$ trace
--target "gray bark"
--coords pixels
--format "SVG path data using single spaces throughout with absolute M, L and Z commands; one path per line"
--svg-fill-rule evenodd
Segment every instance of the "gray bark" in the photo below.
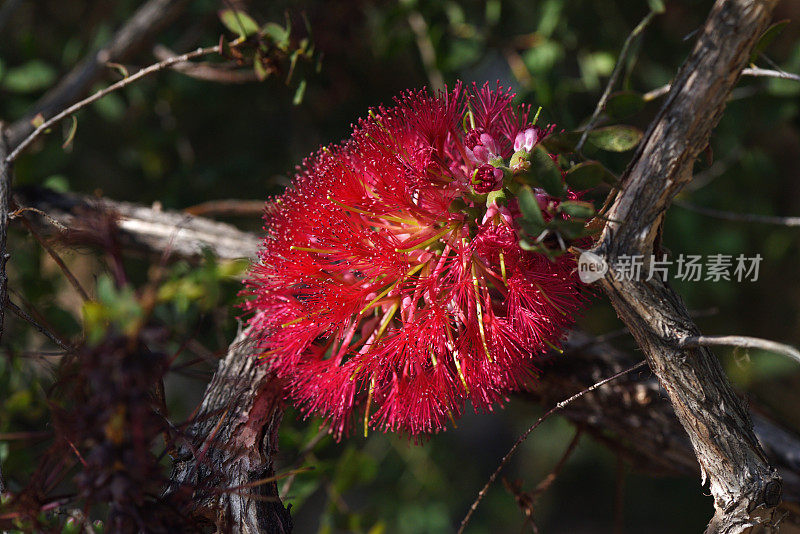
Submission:
M 624 256 L 660 254 L 658 239 L 663 216 L 672 199 L 691 178 L 694 161 L 707 144 L 710 133 L 722 114 L 728 95 L 746 64 L 754 44 L 767 26 L 777 0 L 717 0 L 692 52 L 678 72 L 664 106 L 650 126 L 622 179 L 622 188 L 607 215 L 609 221 L 593 251 L 606 260 L 610 267 L 603 286 L 618 314 L 628 327 L 644 353 L 650 366 L 671 400 L 676 416 L 687 432 L 700 465 L 703 483 L 707 482 L 714 499 L 716 512 L 707 529 L 708 533 L 739 533 L 762 521 L 772 525 L 772 510 L 780 502 L 781 478 L 769 464 L 754 433 L 750 415 L 744 403 L 736 396 L 715 356 L 705 348 L 682 349 L 677 345 L 682 338 L 697 336 L 699 332 L 678 295 L 656 277 L 648 281 L 618 279 L 613 276 L 614 268 Z

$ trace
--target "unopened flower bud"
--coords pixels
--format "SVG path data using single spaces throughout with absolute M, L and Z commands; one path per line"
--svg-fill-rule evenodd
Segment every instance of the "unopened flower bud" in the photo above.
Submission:
M 518 133 L 514 142 L 514 148 L 515 152 L 523 151 L 530 152 L 537 143 L 541 140 L 543 131 L 539 127 L 534 126 Z

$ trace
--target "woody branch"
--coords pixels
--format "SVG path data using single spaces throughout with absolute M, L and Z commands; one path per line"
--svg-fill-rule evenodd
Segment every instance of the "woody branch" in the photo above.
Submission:
M 650 366 L 669 395 L 678 418 L 688 433 L 700 465 L 703 482 L 708 481 L 715 503 L 716 512 L 706 532 L 742 532 L 760 521 L 759 514 L 777 505 L 780 499 L 781 479 L 768 463 L 755 435 L 750 415 L 728 382 L 717 359 L 704 347 L 681 348 L 680 340 L 698 336 L 699 332 L 677 293 L 657 277 L 645 281 L 619 279 L 608 273 L 602 283 L 613 305 L 642 349 Z M 664 105 L 650 126 L 622 179 L 622 188 L 607 215 L 609 221 L 593 251 L 608 261 L 610 274 L 621 256 L 659 254 L 659 236 L 664 213 L 673 198 L 691 179 L 694 160 L 706 146 L 710 133 L 722 114 L 727 96 L 739 77 L 758 37 L 765 29 L 777 0 L 718 0 L 713 7 L 694 48 L 677 75 Z

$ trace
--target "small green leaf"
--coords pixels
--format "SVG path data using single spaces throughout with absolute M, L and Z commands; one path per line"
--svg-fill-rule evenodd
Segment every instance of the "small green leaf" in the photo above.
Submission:
M 531 154 L 531 170 L 535 182 L 539 184 L 547 193 L 554 197 L 560 198 L 566 195 L 567 190 L 560 170 L 548 153 L 540 147 L 536 147 Z
M 266 68 L 264 62 L 264 58 L 260 50 L 257 51 L 253 60 L 253 64 L 254 72 L 256 76 L 259 81 L 264 81 L 268 77 L 269 73 Z
M 566 201 L 559 204 L 558 211 L 567 215 L 581 219 L 590 219 L 595 213 L 594 207 L 590 202 L 576 201 Z
M 498 189 L 500 190 L 492 191 L 487 194 L 486 204 L 488 208 L 491 204 L 495 204 L 499 206 L 503 206 L 507 205 L 508 201 L 505 189 Z
M 605 108 L 606 113 L 611 117 L 615 119 L 624 119 L 634 115 L 643 109 L 645 103 L 641 94 L 631 91 L 622 91 L 611 94 L 607 102 Z
M 70 128 L 68 132 L 62 145 L 62 149 L 67 149 L 72 143 L 74 139 L 76 133 L 78 121 L 76 116 L 72 114 L 71 118 L 72 120 Z
M 267 22 L 262 28 L 264 35 L 271 39 L 274 44 L 283 50 L 288 49 L 290 33 L 288 29 L 278 24 L 271 22 Z
M 602 150 L 614 152 L 624 152 L 632 149 L 636 147 L 644 134 L 639 129 L 632 126 L 624 125 L 614 125 L 593 130 L 589 133 L 588 138 L 590 142 Z
M 37 115 L 32 118 L 30 122 L 33 127 L 34 125 L 34 128 L 38 128 L 42 126 L 45 122 L 44 116 L 40 113 L 37 114 Z
M 55 69 L 48 64 L 38 60 L 32 60 L 20 66 L 8 70 L 3 78 L 2 83 L 3 88 L 9 91 L 19 93 L 27 93 L 39 91 L 48 87 L 55 81 L 56 75 Z
M 522 217 L 520 222 L 523 230 L 530 236 L 535 237 L 539 235 L 545 228 L 546 224 L 536 196 L 530 186 L 525 185 L 521 187 L 518 193 L 518 203 Z
M 219 17 L 224 26 L 233 33 L 237 33 L 240 37 L 244 38 L 257 33 L 261 30 L 259 26 L 249 15 L 242 11 L 227 9 L 219 11 Z
M 563 132 L 546 137 L 541 143 L 547 150 L 553 153 L 563 153 L 574 152 L 576 146 L 579 141 L 581 136 L 581 132 Z
M 584 226 L 584 222 L 579 220 L 552 219 L 548 225 L 549 229 L 556 231 L 564 237 L 570 240 L 585 237 L 588 233 Z
M 295 92 L 293 100 L 293 105 L 297 106 L 301 104 L 303 100 L 307 84 L 305 80 L 301 80 Z
M 570 188 L 576 191 L 581 191 L 593 188 L 604 182 L 613 185 L 616 183 L 616 177 L 598 161 L 590 160 L 576 165 L 568 170 L 566 176 L 566 181 Z
M 751 63 L 755 62 L 761 54 L 782 31 L 791 20 L 786 19 L 775 23 L 765 30 L 753 48 L 749 61 Z
M 127 68 L 123 65 L 118 63 L 111 62 L 107 62 L 106 65 L 107 66 L 114 69 L 119 72 L 122 76 L 124 78 L 128 78 L 129 76 L 129 72 Z
M 665 12 L 665 6 L 663 0 L 648 0 L 648 2 L 651 12 L 658 14 L 661 14 Z

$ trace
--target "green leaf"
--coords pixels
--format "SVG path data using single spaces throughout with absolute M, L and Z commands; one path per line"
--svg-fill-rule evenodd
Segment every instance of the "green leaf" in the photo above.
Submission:
M 301 80 L 295 92 L 293 100 L 293 105 L 297 106 L 301 104 L 303 100 L 305 93 L 306 87 L 307 85 L 306 80 Z
M 2 82 L 3 88 L 11 92 L 26 93 L 39 91 L 48 87 L 55 81 L 56 75 L 55 69 L 49 65 L 39 60 L 32 60 L 18 67 L 14 68 L 8 70 Z
M 566 201 L 559 204 L 558 211 L 567 215 L 581 219 L 590 219 L 595 213 L 594 207 L 590 202 L 576 201 Z
M 581 132 L 562 132 L 557 134 L 551 135 L 545 138 L 541 143 L 547 150 L 553 153 L 562 153 L 573 152 L 581 136 Z
M 547 193 L 554 197 L 560 198 L 566 195 L 567 190 L 560 170 L 556 164 L 545 150 L 538 146 L 531 154 L 531 170 L 535 182 L 539 184 Z
M 539 235 L 545 229 L 546 224 L 537 199 L 533 191 L 529 186 L 526 185 L 521 187 L 518 193 L 518 203 L 522 217 L 520 222 L 523 230 L 529 235 L 535 237 Z
M 624 119 L 634 115 L 643 109 L 645 102 L 641 94 L 631 91 L 622 91 L 611 94 L 607 102 L 605 108 L 606 113 L 611 117 L 615 119 Z
M 76 116 L 72 114 L 71 118 L 72 120 L 70 128 L 68 132 L 62 145 L 62 149 L 67 149 L 72 143 L 76 134 L 78 121 Z
M 259 26 L 249 15 L 242 11 L 227 9 L 219 11 L 219 17 L 224 26 L 233 33 L 237 33 L 240 37 L 244 38 L 257 33 L 261 30 Z
M 285 50 L 288 47 L 290 34 L 289 30 L 278 24 L 271 22 L 267 22 L 262 28 L 264 35 L 271 39 L 274 44 L 280 48 Z
M 632 126 L 624 125 L 614 125 L 596 129 L 590 132 L 587 139 L 593 144 L 602 150 L 614 152 L 624 152 L 632 149 L 636 147 L 644 134 L 639 129 Z
M 584 222 L 579 220 L 554 219 L 548 224 L 548 228 L 556 231 L 564 237 L 570 240 L 585 237 L 588 233 L 584 226 Z
M 749 61 L 751 63 L 755 62 L 761 54 L 782 31 L 791 20 L 786 19 L 775 23 L 768 27 L 760 37 L 753 49 Z
M 493 191 L 487 194 L 487 198 L 486 203 L 487 207 L 491 204 L 495 204 L 499 206 L 503 206 L 507 205 L 508 201 L 505 189 L 498 189 L 500 190 Z
M 617 181 L 616 177 L 598 161 L 590 160 L 576 165 L 568 170 L 566 176 L 566 181 L 570 188 L 576 191 L 581 191 L 593 188 L 604 182 L 614 186 Z
M 658 14 L 662 14 L 666 11 L 665 6 L 663 0 L 648 0 L 648 2 L 651 12 Z

